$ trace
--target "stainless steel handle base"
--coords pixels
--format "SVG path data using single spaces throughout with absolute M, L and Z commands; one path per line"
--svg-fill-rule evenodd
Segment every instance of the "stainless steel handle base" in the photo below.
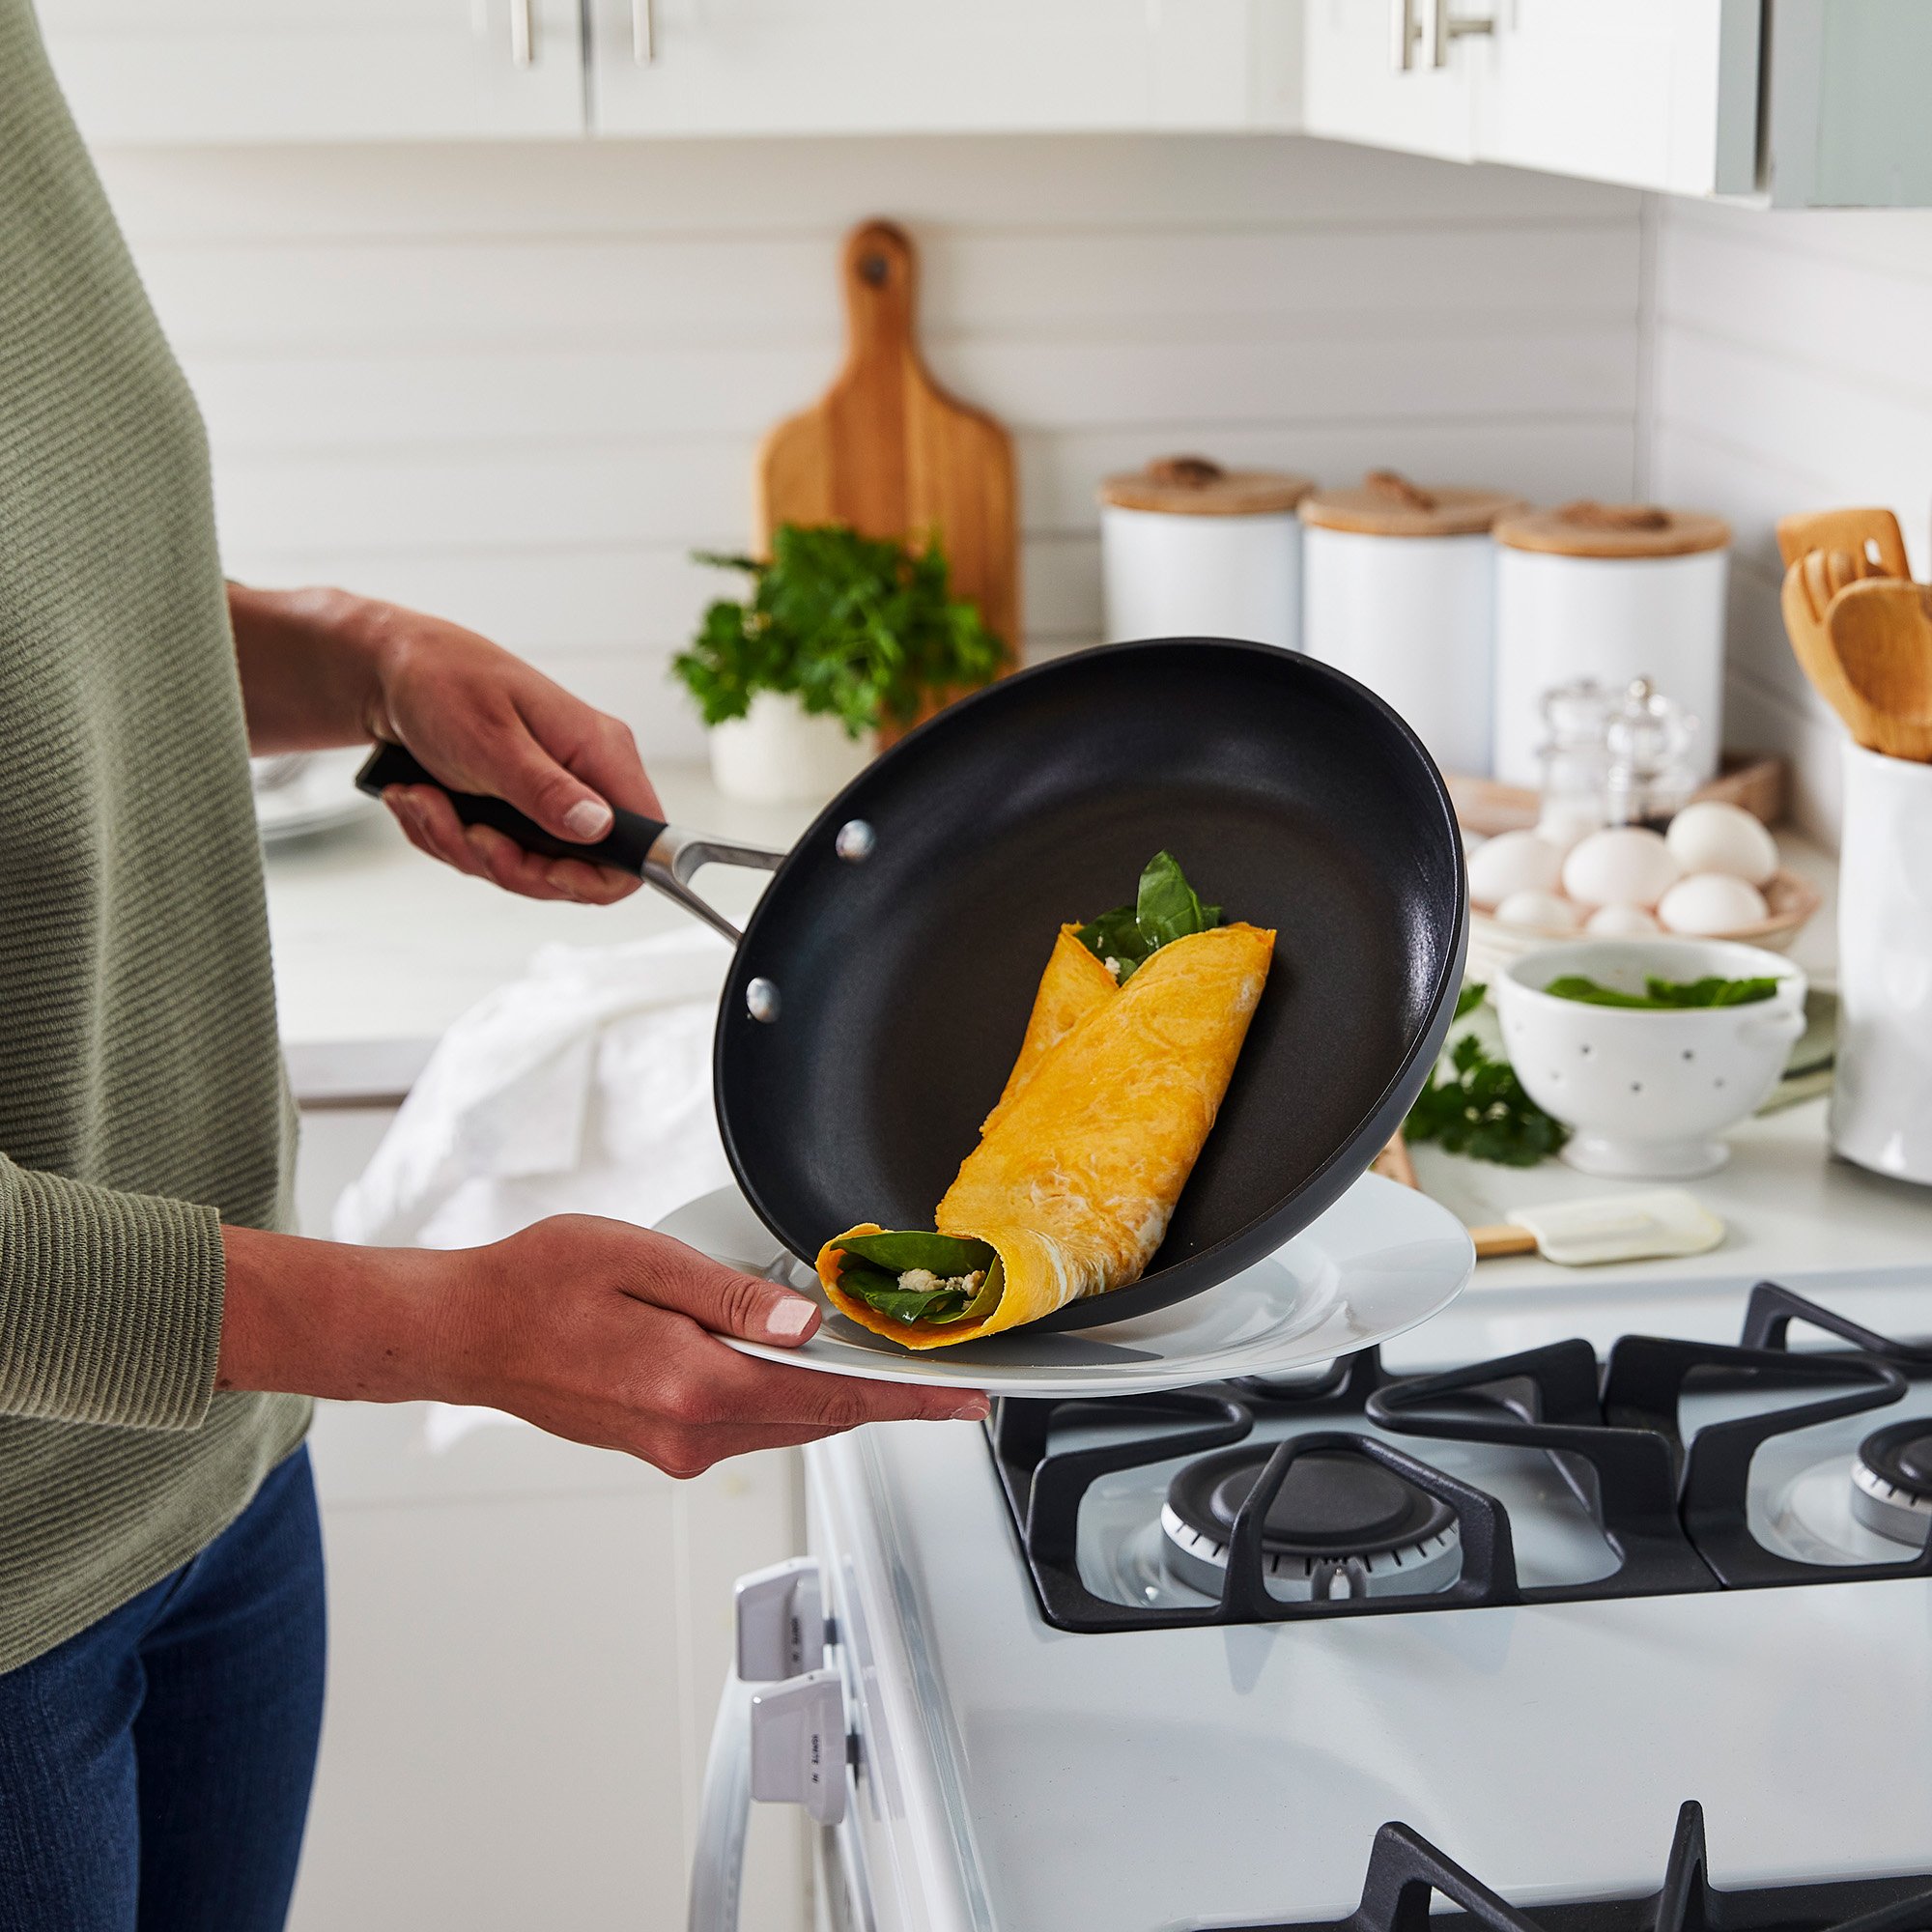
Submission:
M 631 0 L 632 51 L 635 64 L 640 67 L 650 66 L 656 58 L 654 10 L 654 0 Z
M 673 826 L 667 826 L 651 846 L 641 871 L 646 883 L 704 922 L 735 947 L 742 932 L 691 888 L 689 880 L 704 865 L 717 863 L 776 871 L 786 855 L 765 848 L 731 843 Z
M 535 49 L 534 41 L 533 0 L 510 0 L 509 22 L 512 64 L 520 68 L 533 65 Z

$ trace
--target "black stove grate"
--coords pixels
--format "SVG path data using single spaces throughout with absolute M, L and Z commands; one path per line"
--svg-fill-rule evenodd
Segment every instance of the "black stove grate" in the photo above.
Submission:
M 1858 1565 L 1808 1564 L 1765 1548 L 1749 1530 L 1747 1504 L 1751 1458 L 1767 1439 L 1901 1400 L 1911 1378 L 1932 1376 L 1932 1351 L 1892 1342 L 1768 1282 L 1749 1296 L 1741 1345 L 1731 1347 L 1638 1336 L 1620 1339 L 1603 1363 L 1585 1341 L 1565 1342 L 1435 1376 L 1391 1377 L 1373 1349 L 1335 1364 L 1321 1377 L 1298 1383 L 1253 1382 L 1104 1403 L 1002 1400 L 988 1422 L 994 1460 L 1043 1613 L 1056 1628 L 1091 1633 L 1382 1614 L 1932 1576 L 1932 1548 L 1897 1561 Z M 1249 1435 L 1259 1417 L 1290 1414 L 1327 1424 L 1279 1441 L 1232 1523 L 1220 1601 L 1204 1609 L 1122 1604 L 1090 1591 L 1078 1572 L 1077 1540 L 1081 1501 L 1101 1475 L 1221 1449 Z M 1264 1532 L 1267 1515 L 1298 1457 L 1342 1449 L 1386 1467 L 1455 1512 L 1463 1550 L 1459 1579 L 1435 1591 L 1374 1596 L 1350 1591 L 1342 1565 L 1319 1577 L 1307 1601 L 1284 1601 L 1266 1587 Z M 1507 1511 L 1497 1499 L 1355 1426 L 1366 1422 L 1402 1436 L 1540 1449 L 1588 1509 L 1619 1560 L 1611 1574 L 1583 1583 L 1525 1585 L 1518 1575 Z M 1815 1387 L 1819 1394 L 1700 1428 L 1687 1446 L 1678 1428 L 1679 1404 L 1693 1378 L 1700 1387 L 1783 1395 Z M 1054 1430 L 1102 1418 L 1109 1426 L 1146 1422 L 1090 1447 L 1052 1450 Z M 1804 1322 L 1848 1347 L 1813 1353 L 1789 1349 L 1791 1323 Z
M 1932 1874 L 1721 1889 L 1710 1884 L 1702 1807 L 1688 1802 L 1681 1808 L 1661 1889 L 1647 1896 L 1565 1902 L 1519 1910 L 1403 1823 L 1385 1824 L 1373 1842 L 1360 1905 L 1345 1919 L 1286 1922 L 1249 1932 L 1932 1932 Z M 1433 1913 L 1438 1897 L 1451 1909 Z

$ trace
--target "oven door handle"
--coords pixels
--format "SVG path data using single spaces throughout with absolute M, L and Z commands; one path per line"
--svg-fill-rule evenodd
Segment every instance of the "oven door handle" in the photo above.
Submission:
M 732 1669 L 727 1674 L 721 1696 L 701 1791 L 689 1896 L 687 1932 L 737 1932 L 751 1799 L 751 1742 L 753 1691 Z

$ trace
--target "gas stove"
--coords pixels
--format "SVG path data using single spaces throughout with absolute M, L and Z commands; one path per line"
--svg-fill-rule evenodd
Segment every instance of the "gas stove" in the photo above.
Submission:
M 988 1425 L 996 1467 L 1042 1615 L 1057 1629 L 1085 1633 L 1374 1615 L 1918 1577 L 1932 1575 L 1932 1349 L 1894 1341 L 1774 1283 L 1750 1291 L 1737 1346 L 1626 1335 L 1600 1357 L 1587 1341 L 1568 1340 L 1436 1374 L 1394 1376 L 1370 1350 L 1302 1382 L 1237 1382 L 1139 1401 L 1001 1403 Z M 1825 1347 L 1793 1349 L 1794 1323 Z
M 1360 1905 L 1346 1918 L 1251 1929 L 1255 1932 L 1923 1932 L 1932 1925 L 1932 1872 L 1888 1878 L 1725 1889 L 1711 1884 L 1702 1807 L 1692 1801 L 1682 1805 L 1659 1889 L 1636 1897 L 1555 1902 L 1522 1913 L 1404 1823 L 1392 1822 L 1378 1830 L 1369 1858 Z M 1451 1911 L 1432 1917 L 1430 1904 L 1439 1896 Z
M 1932 1582 L 1923 1524 L 1932 1519 L 1932 1264 L 1909 1260 L 1771 1287 L 1734 1276 L 1592 1275 L 1556 1290 L 1484 1285 L 1388 1351 L 1295 1383 L 1220 1384 L 1155 1401 L 1009 1405 L 981 1425 L 883 1425 L 807 1451 L 810 1557 L 786 1578 L 760 1688 L 769 1749 L 752 1788 L 815 1805 L 831 1925 L 878 1932 L 1932 1932 Z M 1706 1865 L 1686 1799 L 1704 1804 L 1714 1837 Z

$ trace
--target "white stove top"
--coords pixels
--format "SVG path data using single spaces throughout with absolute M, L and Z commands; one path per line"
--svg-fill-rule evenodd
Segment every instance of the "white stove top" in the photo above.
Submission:
M 1075 1635 L 1048 1627 L 1024 1565 L 982 1431 L 900 1425 L 810 1451 L 816 1549 L 833 1557 L 833 1593 L 858 1662 L 866 1758 L 859 1806 L 882 1893 L 880 1925 L 974 1926 L 1007 1932 L 1136 1932 L 1341 1917 L 1355 1905 L 1376 1828 L 1401 1818 L 1518 1905 L 1654 1890 L 1680 1802 L 1702 1801 L 1719 1886 L 1932 1871 L 1932 1580 L 1873 1581 L 1236 1627 Z M 1755 1464 L 1752 1526 L 1767 1544 L 1817 1561 L 1895 1559 L 1911 1553 L 1850 1517 L 1850 1452 L 1877 1426 L 1932 1407 L 1932 1383 L 1896 1405 L 1767 1444 Z M 1736 1341 L 1747 1282 L 1704 1280 L 1620 1297 L 1581 1324 L 1600 1345 L 1623 1329 Z M 1546 1515 L 1510 1495 L 1523 1581 L 1562 1580 L 1612 1560 L 1559 1481 L 1518 1475 L 1549 1491 Z M 1394 1367 L 1436 1367 L 1563 1338 L 1589 1310 L 1575 1303 L 1488 1328 L 1464 1307 L 1418 1333 Z M 1868 1325 L 1905 1338 L 1932 1332 L 1932 1271 L 1889 1270 L 1839 1288 L 1813 1279 L 1790 1284 Z M 1084 1580 L 1145 1581 L 1149 1558 L 1122 1554 L 1131 1536 L 1082 1550 Z M 1165 1489 L 1165 1470 L 1118 1478 L 1105 1505 L 1125 1522 Z M 1460 1473 L 1492 1488 L 1488 1450 L 1467 1448 Z M 1687 1403 L 1687 1433 L 1722 1405 Z M 1454 1445 L 1406 1442 L 1434 1463 Z

